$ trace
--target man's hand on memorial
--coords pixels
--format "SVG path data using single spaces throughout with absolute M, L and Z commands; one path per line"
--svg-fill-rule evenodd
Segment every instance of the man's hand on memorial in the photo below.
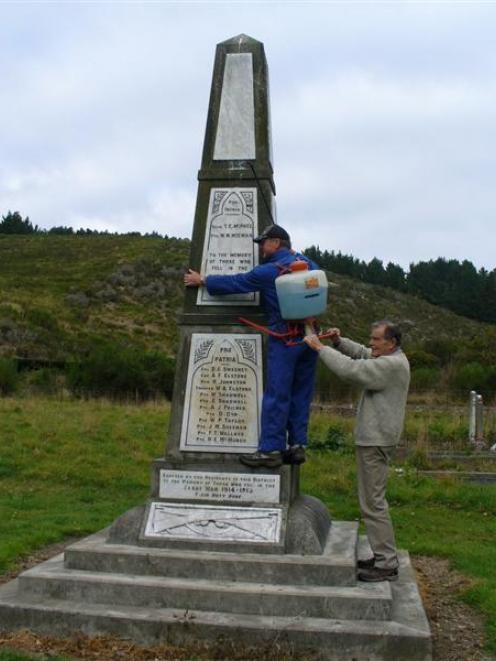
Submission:
M 191 269 L 188 269 L 188 272 L 184 276 L 184 283 L 186 287 L 199 287 L 203 284 L 203 280 L 201 274 Z
M 312 348 L 312 349 L 316 351 L 320 351 L 324 346 L 320 341 L 317 335 L 313 334 L 309 335 L 306 335 L 304 338 L 305 343 Z

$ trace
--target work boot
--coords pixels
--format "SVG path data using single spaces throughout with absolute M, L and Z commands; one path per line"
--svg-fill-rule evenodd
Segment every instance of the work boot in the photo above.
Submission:
M 306 461 L 305 450 L 304 446 L 298 445 L 294 445 L 296 446 L 291 446 L 283 452 L 283 460 L 285 464 L 298 465 L 302 464 Z
M 268 452 L 256 451 L 255 453 L 240 455 L 239 458 L 240 462 L 245 465 L 254 468 L 276 468 L 282 465 L 283 461 L 282 453 L 280 451 Z
M 368 569 L 374 567 L 375 563 L 375 556 L 373 556 L 366 559 L 358 559 L 357 562 L 357 567 L 360 569 Z
M 398 568 L 383 568 L 374 566 L 368 569 L 364 569 L 358 573 L 358 580 L 366 582 L 398 581 Z

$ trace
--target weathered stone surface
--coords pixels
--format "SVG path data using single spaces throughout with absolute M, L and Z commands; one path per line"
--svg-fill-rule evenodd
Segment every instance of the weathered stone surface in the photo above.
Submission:
M 331 518 L 329 512 L 322 502 L 315 498 L 307 495 L 301 495 L 292 504 L 289 511 L 286 541 L 286 552 L 291 553 L 317 555 L 323 553 L 331 525 Z
M 138 540 L 143 518 L 145 514 L 146 506 L 142 505 L 134 508 L 128 511 L 115 520 L 109 530 L 108 535 L 108 540 L 110 543 L 131 544 L 137 544 Z
M 138 547 L 133 544 L 107 544 L 105 532 L 96 534 L 72 545 L 65 551 L 65 567 L 71 569 L 143 575 L 169 576 L 178 578 L 205 579 L 224 581 L 239 581 L 269 584 L 294 585 L 319 585 L 350 586 L 356 583 L 355 553 L 358 527 L 356 522 L 334 522 L 322 554 L 316 555 L 286 554 L 272 554 L 225 552 L 206 553 L 200 549 Z
M 398 583 L 326 588 L 310 569 L 323 562 L 322 556 L 253 556 L 246 565 L 241 564 L 242 580 L 235 573 L 230 583 L 217 574 L 209 580 L 160 577 L 161 571 L 183 572 L 188 561 L 200 568 L 202 555 L 207 563 L 202 569 L 205 575 L 225 570 L 227 559 L 220 554 L 193 554 L 181 563 L 164 550 L 140 551 L 135 547 L 119 547 L 102 543 L 103 536 L 94 536 L 78 544 L 84 547 L 67 557 L 86 564 L 83 572 L 64 566 L 60 555 L 0 588 L 0 631 L 28 628 L 40 633 L 65 636 L 82 631 L 89 635 L 120 635 L 146 645 L 162 642 L 185 644 L 199 640 L 214 641 L 220 637 L 253 645 L 272 642 L 294 651 L 310 650 L 310 659 L 348 660 L 352 658 L 391 661 L 429 661 L 432 657 L 430 634 L 407 553 L 400 553 L 400 577 Z M 261 563 L 255 576 L 272 575 L 272 568 L 286 566 L 286 575 L 311 573 L 316 582 L 313 588 L 302 582 L 300 590 L 290 583 L 285 585 L 245 582 L 257 561 Z M 336 546 L 347 550 L 348 560 L 354 564 L 356 553 L 356 529 L 355 525 L 355 545 L 349 545 L 344 534 Z M 122 573 L 127 561 L 133 563 L 133 574 Z M 212 609 L 191 607 L 195 603 L 208 604 Z M 236 567 L 236 554 L 232 554 L 232 568 Z M 270 570 L 260 569 L 270 562 Z M 92 563 L 97 565 L 97 571 L 91 571 Z M 147 566 L 147 574 L 140 573 Z

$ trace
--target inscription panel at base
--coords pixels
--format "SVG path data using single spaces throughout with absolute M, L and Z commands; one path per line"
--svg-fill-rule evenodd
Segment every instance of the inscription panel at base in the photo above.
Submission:
M 262 345 L 260 336 L 253 334 L 224 334 L 192 333 L 181 434 L 180 449 L 188 451 L 233 453 L 254 450 L 258 447 L 259 426 L 263 386 L 262 381 Z
M 271 543 L 280 542 L 281 532 L 282 510 L 275 508 L 259 508 L 220 506 L 175 504 L 151 502 L 145 530 L 145 537 L 168 539 L 181 539 L 196 540 Z
M 166 499 L 189 500 L 195 499 L 234 502 L 241 502 L 280 503 L 280 475 L 223 472 L 203 471 L 190 471 L 163 469 L 160 474 L 159 497 Z

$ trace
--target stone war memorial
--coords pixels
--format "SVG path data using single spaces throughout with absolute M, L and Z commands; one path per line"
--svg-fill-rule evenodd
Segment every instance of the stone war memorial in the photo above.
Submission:
M 152 463 L 150 500 L 119 517 L 110 527 L 68 547 L 64 553 L 29 570 L 0 588 L 0 630 L 9 631 L 25 628 L 49 635 L 68 636 L 80 631 L 92 636 L 117 635 L 145 645 L 226 640 L 240 645 L 263 646 L 276 644 L 296 655 L 302 649 L 316 659 L 355 659 L 426 660 L 431 658 L 430 632 L 407 553 L 402 553 L 399 582 L 356 583 L 356 560 L 359 547 L 367 543 L 358 535 L 358 523 L 334 521 L 321 501 L 299 493 L 300 466 L 286 464 L 274 470 L 245 468 L 238 460 L 240 454 L 257 449 L 264 378 L 264 339 L 261 333 L 240 323 L 240 316 L 264 323 L 257 293 L 212 297 L 202 288 L 185 290 L 184 309 L 178 320 L 180 336 L 174 392 L 165 455 Z M 262 43 L 242 34 L 217 45 L 195 214 L 190 266 L 206 275 L 248 271 L 258 263 L 258 248 L 252 240 L 276 217 L 267 64 Z

